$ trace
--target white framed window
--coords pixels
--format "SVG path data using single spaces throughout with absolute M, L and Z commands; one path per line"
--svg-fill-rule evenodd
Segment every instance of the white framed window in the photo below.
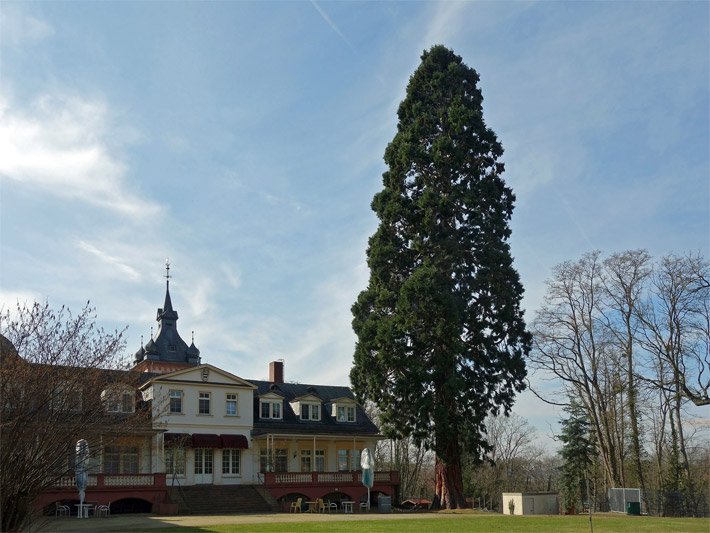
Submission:
M 138 446 L 105 446 L 103 456 L 103 474 L 138 474 L 139 454 Z
M 199 475 L 206 474 L 213 474 L 213 460 L 214 456 L 213 449 L 209 448 L 196 448 L 194 451 L 194 473 Z
M 337 422 L 356 422 L 355 411 L 355 406 L 349 406 L 339 405 L 337 408 Z
M 312 469 L 312 450 L 301 450 L 300 455 L 300 472 L 310 472 Z
M 207 415 L 211 414 L 211 393 L 207 392 L 200 392 L 198 402 L 198 413 L 202 415 Z
M 227 393 L 226 395 L 225 414 L 228 416 L 238 416 L 238 395 L 235 393 Z
M 348 450 L 342 449 L 337 450 L 338 464 L 338 471 L 349 471 L 349 457 Z
M 169 410 L 171 414 L 179 414 L 183 413 L 183 390 L 170 390 L 169 395 L 170 401 Z
M 79 412 L 82 410 L 83 400 L 83 391 L 79 386 L 66 382 L 60 382 L 55 388 L 51 403 L 53 411 L 75 412 Z
M 338 461 L 338 471 L 361 470 L 360 461 L 360 449 L 340 449 L 337 451 Z
M 361 470 L 361 461 L 360 463 L 361 455 L 361 450 L 357 449 L 352 449 L 354 450 L 350 450 L 351 456 L 351 470 L 356 471 Z
M 180 447 L 165 448 L 165 456 L 166 474 L 169 476 L 175 475 L 184 476 L 186 469 L 186 463 L 185 448 Z
M 288 449 L 284 449 L 278 448 L 273 450 L 271 457 L 266 449 L 262 449 L 260 452 L 260 472 L 287 472 L 288 458 Z
M 114 413 L 132 413 L 135 409 L 133 392 L 123 389 L 109 389 L 102 391 L 101 397 L 105 404 L 107 412 Z
M 314 470 L 318 472 L 325 472 L 325 450 L 321 449 L 315 449 L 315 466 Z
M 228 475 L 240 475 L 240 449 L 232 449 L 226 448 L 222 450 L 222 473 Z
M 260 400 L 260 418 L 265 419 L 282 419 L 282 408 L 281 410 L 282 402 L 279 400 Z
M 301 412 L 300 416 L 301 420 L 319 421 L 321 418 L 320 414 L 321 408 L 320 404 L 310 403 L 306 403 L 302 402 L 300 408 Z

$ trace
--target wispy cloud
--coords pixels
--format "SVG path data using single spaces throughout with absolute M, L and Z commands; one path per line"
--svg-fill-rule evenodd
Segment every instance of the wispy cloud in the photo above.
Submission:
M 82 97 L 75 94 L 44 94 L 34 100 L 29 108 L 22 110 L 14 106 L 7 98 L 0 96 L 0 177 L 47 193 L 109 209 L 121 215 L 140 218 L 157 214 L 161 209 L 156 203 L 142 199 L 131 191 L 126 179 L 127 165 L 113 152 L 109 143 L 118 129 L 112 127 L 109 109 L 100 99 Z
M 0 46 L 16 46 L 24 44 L 29 44 L 41 41 L 53 35 L 54 33 L 54 28 L 44 20 L 35 17 L 24 12 L 16 6 L 11 5 L 3 2 L 0 6 Z
M 325 12 L 317 3 L 315 0 L 311 0 L 311 3 L 323 19 L 329 26 L 348 46 L 351 50 L 356 51 L 352 44 L 338 27 Z
M 457 35 L 463 21 L 468 19 L 460 16 L 462 11 L 467 9 L 471 6 L 465 2 L 441 2 L 436 4 L 436 10 L 434 14 L 431 18 L 422 44 L 423 48 L 428 48 L 435 44 L 444 44 L 449 42 L 452 36 Z
M 224 275 L 225 280 L 229 286 L 233 289 L 237 289 L 241 286 L 242 282 L 241 275 L 237 270 L 227 264 L 223 264 L 221 268 Z
M 140 273 L 136 269 L 125 263 L 119 258 L 111 255 L 106 252 L 101 250 L 92 244 L 80 239 L 77 244 L 78 248 L 97 258 L 101 261 L 116 268 L 120 272 L 126 275 L 131 281 L 140 281 L 142 277 Z

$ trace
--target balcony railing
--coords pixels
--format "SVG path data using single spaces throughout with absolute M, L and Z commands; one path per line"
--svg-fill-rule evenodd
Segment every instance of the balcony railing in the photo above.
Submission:
M 304 485 L 361 485 L 361 472 L 268 472 L 262 474 L 265 486 Z M 399 471 L 376 471 L 374 480 L 376 484 L 397 485 L 400 483 Z
M 126 474 L 89 474 L 86 486 L 94 488 L 115 487 L 162 487 L 166 486 L 166 474 L 162 473 Z M 54 487 L 68 488 L 72 488 L 76 487 L 76 481 L 74 476 L 64 476 L 54 483 Z

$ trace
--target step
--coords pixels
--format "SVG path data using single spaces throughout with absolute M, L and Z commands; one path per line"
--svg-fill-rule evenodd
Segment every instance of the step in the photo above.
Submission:
M 197 486 L 173 487 L 169 488 L 171 500 L 179 505 L 181 513 L 200 514 L 232 514 L 265 513 L 274 512 L 273 503 L 268 502 L 253 485 L 199 485 Z

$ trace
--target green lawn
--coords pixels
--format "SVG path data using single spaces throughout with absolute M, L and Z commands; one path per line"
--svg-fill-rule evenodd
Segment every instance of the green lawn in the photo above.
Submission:
M 427 532 L 526 532 L 545 533 L 590 532 L 589 516 L 507 516 L 495 514 L 473 514 L 453 516 L 442 513 L 434 517 L 424 517 L 417 519 L 377 519 L 357 521 L 299 522 L 283 522 L 256 524 L 247 524 L 163 529 L 159 531 L 172 531 L 176 533 L 201 532 L 253 532 L 257 533 L 278 532 L 355 532 L 359 533 L 380 532 L 406 533 Z M 593 516 L 593 533 L 624 532 L 642 533 L 649 532 L 665 533 L 669 532 L 706 533 L 710 532 L 710 519 L 639 517 L 603 514 Z

